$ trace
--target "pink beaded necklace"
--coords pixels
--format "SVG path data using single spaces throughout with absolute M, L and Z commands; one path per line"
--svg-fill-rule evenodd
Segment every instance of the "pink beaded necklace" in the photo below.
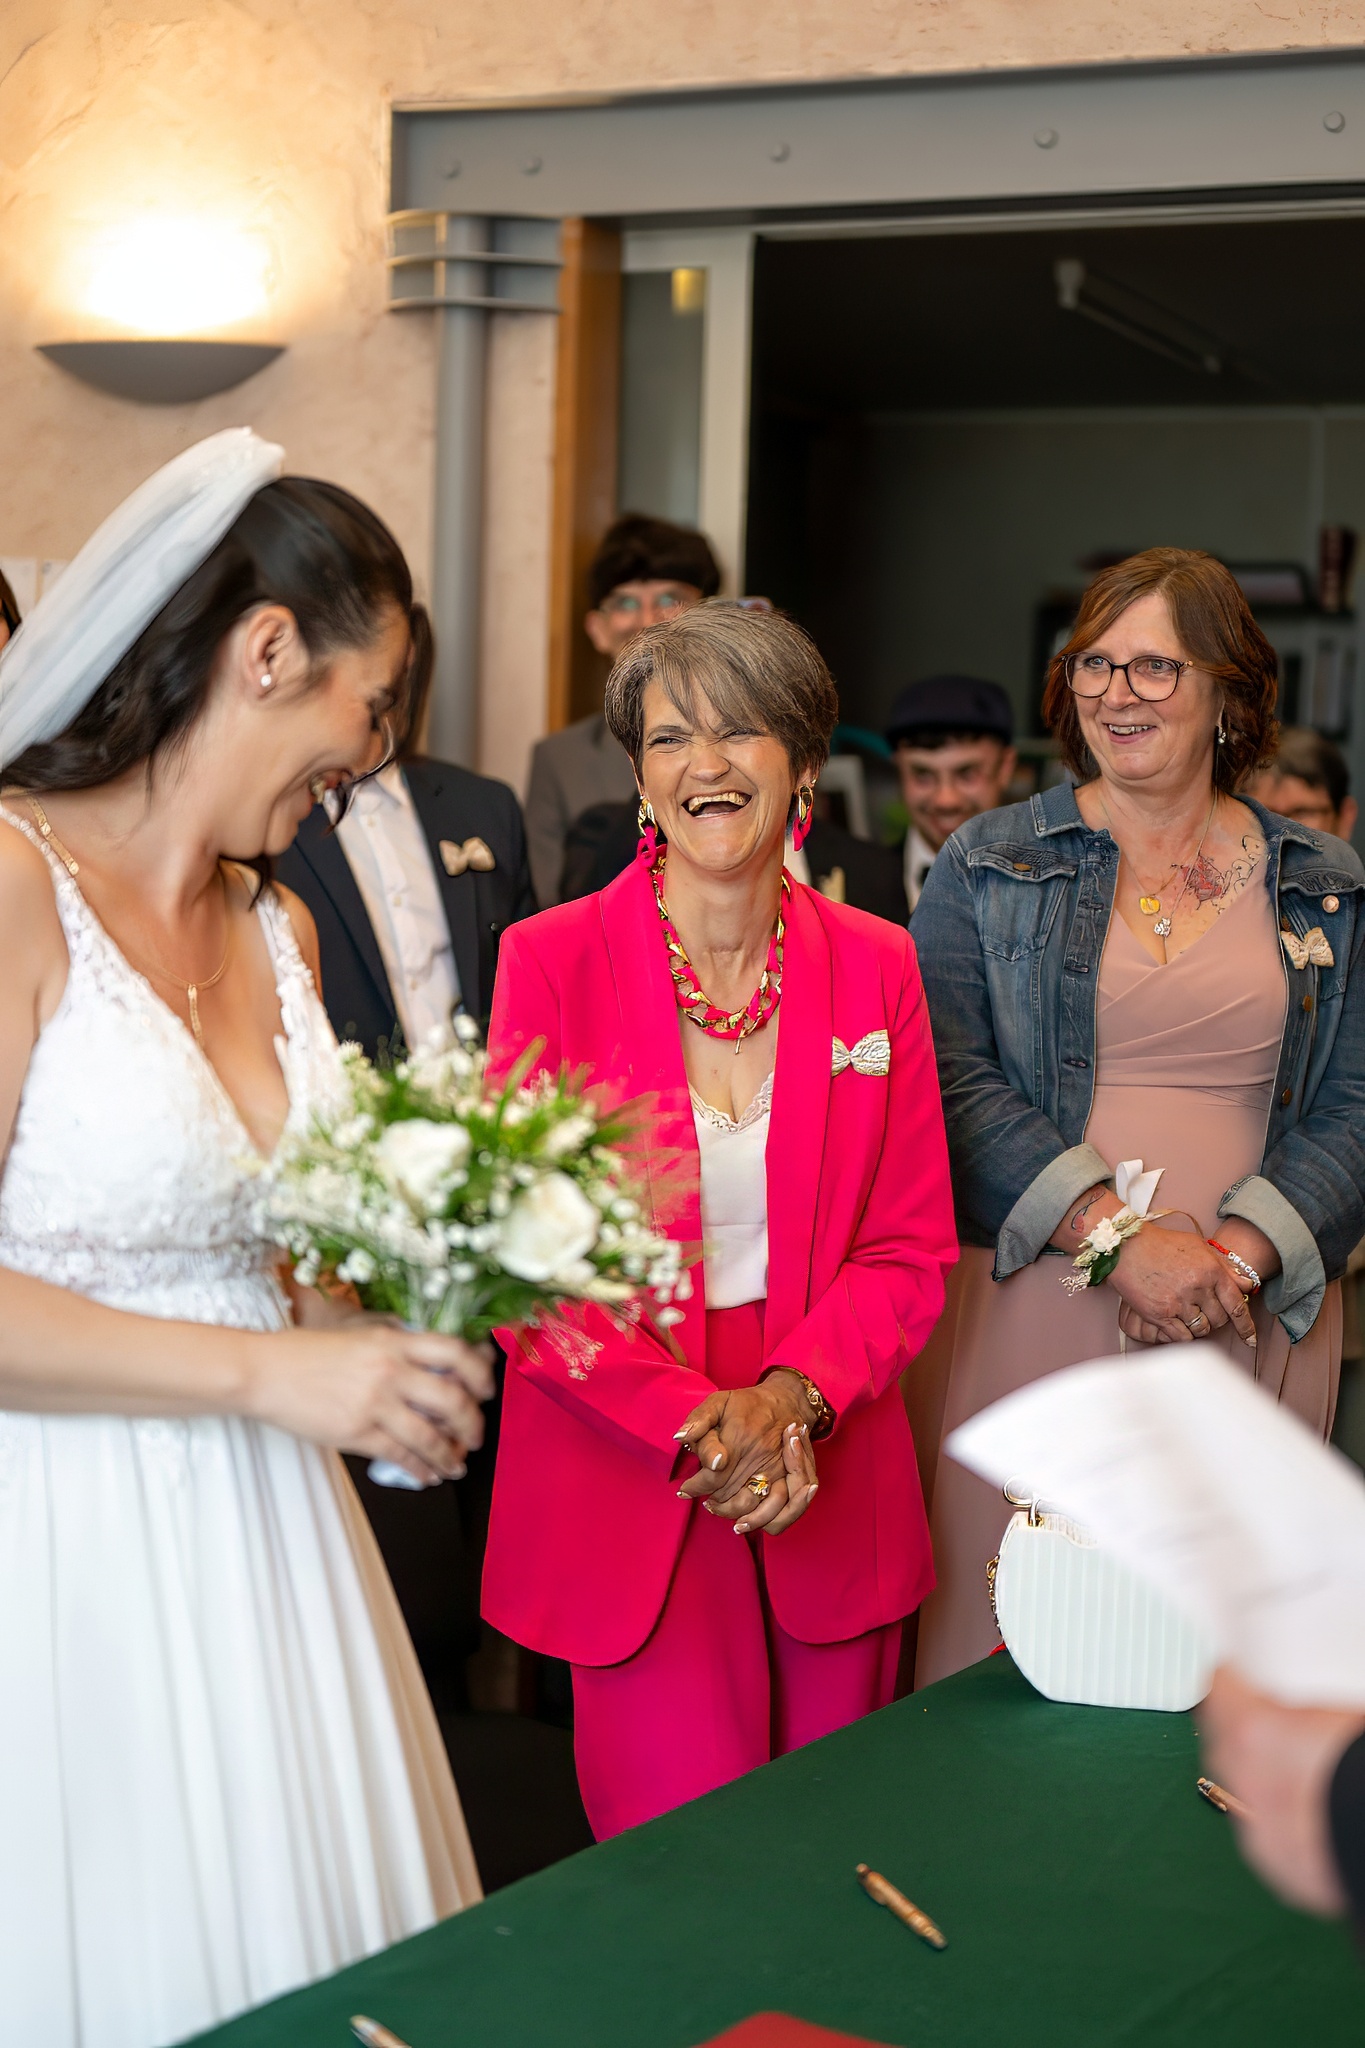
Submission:
M 662 848 L 650 869 L 657 910 L 665 937 L 677 1004 L 687 1017 L 704 1032 L 719 1039 L 736 1039 L 736 1052 L 744 1039 L 769 1021 L 777 1009 L 781 998 L 783 951 L 785 927 L 781 901 L 769 945 L 767 961 L 754 993 L 744 1008 L 727 1013 L 714 1006 L 706 996 L 667 909 L 663 889 L 666 849 Z M 781 897 L 786 898 L 790 886 L 784 871 Z

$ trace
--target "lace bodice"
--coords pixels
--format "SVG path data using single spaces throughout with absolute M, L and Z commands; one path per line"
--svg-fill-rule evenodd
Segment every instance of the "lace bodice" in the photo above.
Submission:
M 61 1003 L 34 1045 L 0 1185 L 0 1264 L 139 1312 L 249 1327 L 277 1327 L 285 1312 L 272 1272 L 277 1253 L 253 1234 L 251 1218 L 261 1160 L 227 1092 L 188 1028 L 114 945 L 71 877 L 26 822 L 0 807 L 0 819 L 39 846 L 49 864 L 71 963 Z M 283 1030 L 277 1041 L 294 1124 L 326 1090 L 336 1069 L 335 1039 L 282 903 L 267 889 L 256 907 L 276 972 Z

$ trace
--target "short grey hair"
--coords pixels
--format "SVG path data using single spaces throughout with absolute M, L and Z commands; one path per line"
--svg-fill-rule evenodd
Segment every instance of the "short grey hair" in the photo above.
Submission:
M 656 680 L 683 716 L 692 715 L 699 692 L 723 722 L 768 733 L 781 741 L 794 774 L 817 773 L 827 759 L 838 714 L 838 693 L 823 659 L 806 633 L 783 614 L 750 609 L 731 601 L 710 600 L 641 632 L 624 648 L 607 681 L 604 709 L 607 725 L 640 772 L 644 734 L 643 701 L 647 684 Z

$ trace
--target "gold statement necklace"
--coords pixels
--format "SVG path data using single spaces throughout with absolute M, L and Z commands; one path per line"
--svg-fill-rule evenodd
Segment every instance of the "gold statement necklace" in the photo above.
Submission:
M 199 996 L 219 983 L 227 970 L 232 950 L 232 921 L 228 904 L 226 880 L 219 867 L 219 877 L 223 892 L 226 929 L 226 941 L 222 960 L 213 975 L 188 982 L 155 963 L 148 962 L 138 963 L 155 975 L 181 990 L 187 997 L 191 1029 L 201 1051 L 206 1050 L 199 1009 Z M 73 879 L 79 876 L 80 866 L 55 833 L 42 805 L 36 798 L 30 796 L 25 799 L 32 813 L 41 836 L 57 855 Z

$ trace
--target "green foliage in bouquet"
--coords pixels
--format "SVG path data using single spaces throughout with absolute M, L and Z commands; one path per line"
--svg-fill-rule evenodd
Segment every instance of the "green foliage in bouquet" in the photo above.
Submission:
M 672 1304 L 691 1292 L 679 1245 L 650 1227 L 627 1157 L 633 1129 L 630 1113 L 600 1111 L 573 1076 L 526 1078 L 534 1049 L 499 1087 L 490 1086 L 474 1026 L 458 1018 L 453 1039 L 428 1043 L 391 1066 L 374 1066 L 355 1045 L 343 1045 L 336 1094 L 278 1153 L 258 1206 L 261 1231 L 292 1254 L 298 1281 L 310 1286 L 326 1273 L 353 1285 L 366 1309 L 393 1314 L 416 1326 L 480 1341 L 494 1328 L 538 1322 L 546 1311 L 579 1301 L 629 1315 L 648 1294 L 664 1326 L 681 1315 Z

